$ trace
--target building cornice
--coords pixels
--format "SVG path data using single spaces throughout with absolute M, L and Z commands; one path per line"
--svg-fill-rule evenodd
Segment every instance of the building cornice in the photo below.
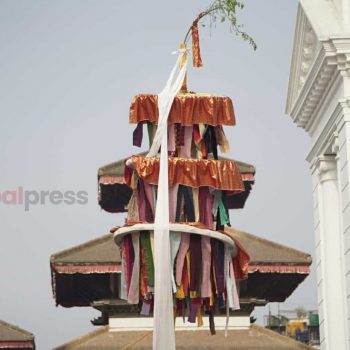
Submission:
M 346 38 L 342 37 L 333 37 L 322 42 L 323 47 L 319 52 L 311 68 L 305 83 L 296 99 L 290 112 L 294 122 L 299 126 L 309 132 L 317 116 L 317 112 L 322 104 L 326 92 L 332 85 L 338 74 L 342 77 L 350 77 L 350 37 Z
M 317 106 L 318 106 L 334 75 L 336 70 L 334 66 L 328 64 L 328 59 L 325 54 L 325 50 L 320 50 L 309 72 L 306 80 L 294 103 L 290 114 L 297 125 L 306 129 L 307 125 L 310 125 L 311 118 Z
M 322 131 L 317 140 L 314 144 L 306 158 L 306 159 L 310 164 L 311 169 L 313 169 L 315 162 L 320 154 L 328 153 L 328 151 L 332 151 L 331 146 L 332 148 L 332 142 L 333 136 L 336 131 L 335 128 L 339 121 L 342 115 L 343 108 L 341 104 L 342 103 L 338 103 L 335 109 Z
M 296 124 L 309 132 L 315 126 L 315 121 L 319 119 L 318 113 L 325 103 L 324 99 L 328 94 L 338 76 L 343 77 L 350 77 L 350 33 L 347 33 L 336 26 L 335 14 L 331 11 L 335 5 L 323 3 L 316 1 L 302 1 L 298 8 L 289 83 L 286 110 Z M 319 17 L 315 17 L 311 8 L 319 8 Z M 324 28 L 325 23 L 333 23 L 334 27 Z M 323 6 L 323 10 L 320 10 L 319 6 Z M 350 87 L 348 82 L 347 86 L 349 91 Z
M 290 77 L 288 86 L 288 90 L 286 106 L 286 113 L 290 114 L 293 106 L 297 98 L 300 93 L 307 78 L 313 63 L 314 62 L 321 47 L 320 46 L 315 33 L 306 16 L 301 6 L 299 5 L 297 13 L 296 28 L 295 26 L 294 40 L 290 72 Z

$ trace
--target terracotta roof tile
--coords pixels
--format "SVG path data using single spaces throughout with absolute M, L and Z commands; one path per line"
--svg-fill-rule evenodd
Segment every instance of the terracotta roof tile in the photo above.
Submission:
M 120 263 L 120 257 L 119 250 L 113 240 L 113 235 L 109 233 L 103 236 L 62 251 L 52 255 L 50 259 L 51 263 L 60 264 L 97 264 Z
M 249 254 L 251 258 L 250 264 L 285 264 L 306 265 L 310 265 L 312 261 L 311 255 L 289 247 L 277 243 L 255 235 L 234 229 L 226 227 L 224 231 L 239 241 Z

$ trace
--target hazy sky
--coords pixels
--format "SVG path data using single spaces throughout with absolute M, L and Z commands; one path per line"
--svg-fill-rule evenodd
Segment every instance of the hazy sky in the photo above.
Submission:
M 171 54 L 178 46 L 196 14 L 208 5 L 208 1 L 179 1 L 44 0 L 0 0 L 0 156 L 1 172 L 0 193 L 22 186 L 26 190 L 88 191 L 88 205 L 33 205 L 28 212 L 20 205 L 6 205 L 0 201 L 0 318 L 34 332 L 39 349 L 50 349 L 93 329 L 89 320 L 99 314 L 88 308 L 56 308 L 53 302 L 50 281 L 49 255 L 106 233 L 111 226 L 122 222 L 124 215 L 113 215 L 101 211 L 97 203 L 97 167 L 140 151 L 132 146 L 132 127 L 128 123 L 128 109 L 132 96 L 141 92 L 157 93 L 162 89 L 175 59 Z M 239 17 L 258 44 L 257 52 L 230 33 L 226 25 L 219 24 L 216 29 L 200 28 L 203 68 L 189 70 L 189 89 L 201 92 L 212 92 L 232 96 L 237 118 L 237 127 L 225 129 L 232 145 L 230 157 L 253 164 L 257 167 L 256 183 L 244 210 L 231 212 L 231 222 L 235 227 L 313 254 L 312 203 L 309 170 L 305 159 L 309 146 L 308 134 L 296 127 L 284 113 L 297 1 L 265 0 L 246 0 L 246 7 Z M 307 308 L 316 308 L 315 278 L 313 273 L 296 291 L 281 309 L 303 305 Z M 259 316 L 267 311 L 263 310 L 254 313 Z

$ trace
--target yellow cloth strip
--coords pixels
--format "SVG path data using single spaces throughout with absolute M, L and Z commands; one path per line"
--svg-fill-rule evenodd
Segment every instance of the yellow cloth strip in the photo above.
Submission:
M 203 326 L 203 321 L 202 314 L 201 305 L 198 305 L 197 312 L 197 326 L 199 327 Z

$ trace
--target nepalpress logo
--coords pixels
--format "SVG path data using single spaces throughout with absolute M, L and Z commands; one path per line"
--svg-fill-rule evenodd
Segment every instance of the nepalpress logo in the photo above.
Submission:
M 15 205 L 24 206 L 24 211 L 29 211 L 32 206 L 39 205 L 44 205 L 48 204 L 59 205 L 63 204 L 68 205 L 73 205 L 75 204 L 84 205 L 88 203 L 88 192 L 80 190 L 78 191 L 69 190 L 65 191 L 53 190 L 54 191 L 42 190 L 39 191 L 35 190 L 25 190 L 21 185 L 14 190 L 6 190 L 0 193 L 0 204 L 9 205 Z

